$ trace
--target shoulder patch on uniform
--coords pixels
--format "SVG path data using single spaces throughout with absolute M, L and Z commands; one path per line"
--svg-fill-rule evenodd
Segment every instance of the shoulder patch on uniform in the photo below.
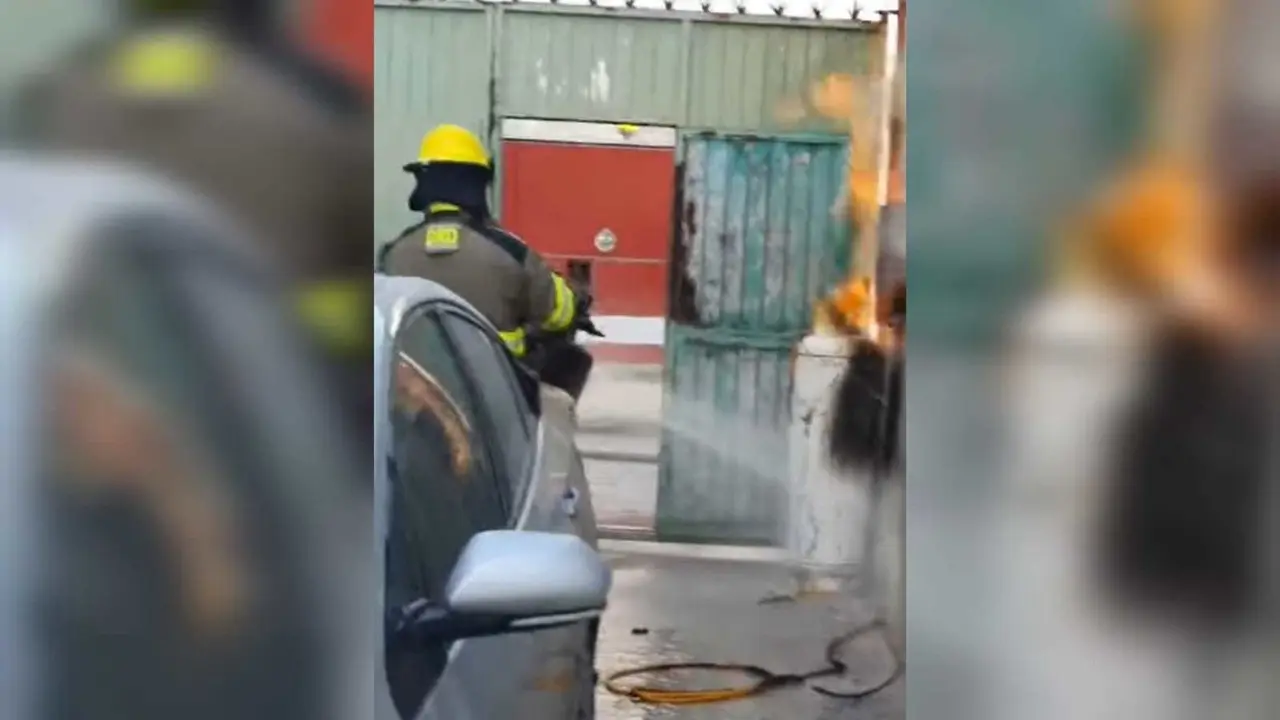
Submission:
M 526 244 L 517 236 L 492 224 L 478 222 L 473 225 L 474 229 L 490 240 L 519 263 L 523 264 L 527 258 L 529 250 Z
M 428 224 L 423 235 L 423 245 L 427 254 L 432 255 L 448 254 L 457 251 L 460 242 L 461 230 L 461 225 L 452 223 L 442 223 L 435 222 Z

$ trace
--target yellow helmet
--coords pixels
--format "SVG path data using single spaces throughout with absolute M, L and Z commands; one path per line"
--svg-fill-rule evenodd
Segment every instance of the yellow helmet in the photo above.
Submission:
M 467 164 L 490 167 L 490 159 L 482 143 L 474 134 L 462 127 L 450 124 L 445 124 L 436 127 L 424 136 L 421 143 L 418 158 L 419 163 L 426 164 L 437 162 Z

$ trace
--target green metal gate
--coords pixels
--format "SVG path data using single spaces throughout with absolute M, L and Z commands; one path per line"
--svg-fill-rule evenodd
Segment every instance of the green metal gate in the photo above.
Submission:
M 848 148 L 845 137 L 722 135 L 703 133 L 683 136 L 676 224 L 671 264 L 672 288 L 666 346 L 664 417 L 656 524 L 660 540 L 771 545 L 779 539 L 785 510 L 792 348 L 810 327 L 813 301 L 846 275 L 852 252 L 849 224 L 837 208 L 846 187 Z

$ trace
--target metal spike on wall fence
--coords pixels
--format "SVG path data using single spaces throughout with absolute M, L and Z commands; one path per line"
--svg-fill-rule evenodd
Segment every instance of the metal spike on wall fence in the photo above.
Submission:
M 777 17 L 803 17 L 819 20 L 860 21 L 873 23 L 882 22 L 887 14 L 897 13 L 900 0 L 802 0 L 798 2 L 794 0 L 466 0 L 482 4 L 549 4 L 559 6 L 575 6 L 640 10 L 695 11 L 717 15 L 771 15 Z M 459 0 L 409 0 L 410 2 L 447 3 Z

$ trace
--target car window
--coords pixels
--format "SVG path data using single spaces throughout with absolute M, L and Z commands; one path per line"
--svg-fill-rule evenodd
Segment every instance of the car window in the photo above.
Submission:
M 140 253 L 112 252 L 85 264 L 92 269 L 60 304 L 47 354 L 50 401 L 44 427 L 44 490 L 57 535 L 51 539 L 55 561 L 44 568 L 42 625 L 55 639 L 50 664 L 53 715 L 93 715 L 105 707 L 120 708 L 134 718 L 238 716 L 266 706 L 291 709 L 279 717 L 309 717 L 320 708 L 271 685 L 281 662 L 310 678 L 318 677 L 319 640 L 305 613 L 306 584 L 280 538 L 290 524 L 273 488 L 275 479 L 251 438 L 242 433 L 246 409 L 230 405 L 205 351 L 210 340 L 185 314 L 189 299 L 177 285 L 166 282 L 167 263 Z M 149 687 L 146 697 L 118 694 L 112 688 Z
M 390 611 L 421 599 L 441 603 L 450 575 L 463 548 L 477 532 L 507 527 L 507 502 L 484 440 L 474 396 L 470 393 L 460 361 L 434 314 L 422 313 L 407 322 L 397 336 L 391 378 L 392 450 L 388 468 L 392 489 L 392 507 L 386 559 L 385 603 Z M 404 717 L 412 717 L 444 670 L 447 647 L 412 653 L 389 650 L 386 658 L 387 678 L 394 703 Z
M 393 406 L 395 440 L 402 441 L 393 448 L 400 475 L 416 470 L 408 465 L 417 462 L 423 470 L 402 478 L 402 484 L 414 493 L 439 494 L 442 500 L 456 493 L 468 532 L 461 542 L 465 543 L 474 532 L 505 527 L 508 499 L 490 456 L 489 442 L 478 419 L 478 402 L 465 380 L 463 362 L 447 339 L 436 314 L 422 313 L 410 320 L 397 335 L 393 374 L 394 391 Z M 440 571 L 446 573 L 452 569 L 451 559 Z
M 531 411 L 517 382 L 509 356 L 496 339 L 472 321 L 459 315 L 448 314 L 444 322 L 473 383 L 495 440 L 496 462 L 510 488 L 513 497 L 519 497 L 530 473 L 537 419 Z

